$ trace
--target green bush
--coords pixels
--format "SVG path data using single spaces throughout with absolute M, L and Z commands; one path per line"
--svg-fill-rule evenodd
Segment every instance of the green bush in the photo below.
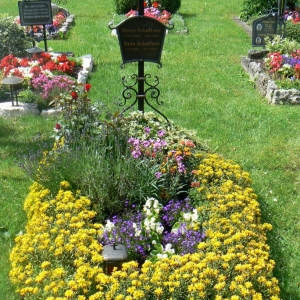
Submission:
M 266 14 L 266 12 L 272 8 L 278 9 L 278 5 L 277 1 L 263 0 L 244 0 L 243 3 L 243 7 L 240 15 L 240 19 L 244 21 L 247 21 L 251 16 L 256 15 L 262 15 Z M 297 2 L 297 0 L 289 0 L 291 1 L 287 1 L 287 5 L 291 10 L 294 9 Z
M 270 52 L 279 52 L 283 54 L 288 54 L 296 50 L 297 49 L 299 49 L 299 45 L 296 41 L 289 38 L 283 38 L 278 35 L 277 35 L 272 39 L 271 39 L 267 37 L 266 40 L 266 44 L 265 49 Z
M 115 4 L 116 12 L 119 14 L 124 14 L 131 10 L 132 9 L 137 9 L 138 7 L 139 0 L 115 0 Z
M 27 53 L 24 51 L 28 48 L 32 47 L 32 42 L 30 38 L 26 36 L 24 29 L 14 22 L 13 18 L 8 16 L 0 16 L 0 60 L 7 55 L 12 54 L 16 56 L 22 56 Z
M 116 12 L 119 14 L 125 14 L 132 9 L 134 10 L 138 9 L 139 1 L 140 0 L 115 0 L 115 4 Z M 159 0 L 160 5 L 162 9 L 164 9 L 173 14 L 177 12 L 179 9 L 181 5 L 181 0 Z M 155 2 L 154 1 L 154 0 L 149 2 L 151 3 Z
M 177 12 L 179 9 L 181 5 L 181 0 L 161 0 L 161 7 L 169 12 L 173 14 Z
M 293 24 L 295 23 L 289 21 L 287 22 L 286 23 L 286 30 L 285 35 L 290 39 L 297 41 L 299 44 L 300 42 L 300 23 Z

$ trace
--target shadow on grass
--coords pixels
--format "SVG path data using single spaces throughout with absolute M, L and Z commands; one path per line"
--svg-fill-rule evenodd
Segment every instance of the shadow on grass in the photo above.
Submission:
M 261 209 L 262 223 L 270 223 L 273 227 L 272 231 L 267 233 L 267 243 L 270 247 L 270 257 L 274 260 L 276 264 L 274 270 L 274 276 L 277 278 L 286 278 L 288 281 L 290 271 L 285 264 L 286 260 L 285 257 L 288 255 L 285 253 L 286 249 L 286 242 L 281 235 L 281 231 L 274 218 L 270 212 L 270 209 L 266 203 L 264 197 L 260 195 L 258 199 Z M 285 282 L 279 281 L 279 284 L 281 292 L 281 299 L 288 300 L 300 300 L 300 288 L 298 282 L 298 291 L 292 290 L 287 288 L 288 284 Z M 296 258 L 293 259 L 296 260 Z

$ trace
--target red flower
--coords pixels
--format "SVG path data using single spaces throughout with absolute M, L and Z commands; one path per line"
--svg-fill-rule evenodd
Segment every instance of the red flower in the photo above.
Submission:
M 28 67 L 29 66 L 29 62 L 27 58 L 22 58 L 20 61 L 20 66 L 23 67 Z
M 48 70 L 52 71 L 56 70 L 56 63 L 52 61 L 48 61 L 42 68 L 44 69 L 42 70 Z
M 61 125 L 58 123 L 55 124 L 55 129 L 58 130 L 62 129 L 61 128 Z
M 78 97 L 78 96 L 77 92 L 73 91 L 70 93 L 70 94 L 72 98 L 76 100 Z
M 158 8 L 159 7 L 159 3 L 156 1 L 155 2 L 154 1 L 152 5 L 154 8 Z
M 57 57 L 58 62 L 68 62 L 68 59 L 66 55 L 64 54 L 62 55 Z
M 146 1 L 144 1 L 144 8 L 146 8 L 148 6 Z
M 85 84 L 84 86 L 84 90 L 87 92 L 90 90 L 92 86 L 90 85 L 92 84 Z

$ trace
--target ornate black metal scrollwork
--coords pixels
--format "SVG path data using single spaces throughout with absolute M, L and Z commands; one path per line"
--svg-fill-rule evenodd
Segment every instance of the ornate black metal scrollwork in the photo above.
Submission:
M 123 97 L 123 102 L 119 102 L 119 106 L 125 106 L 128 101 L 132 100 L 134 102 L 120 112 L 123 114 L 128 110 L 132 108 L 138 102 L 139 98 L 143 98 L 145 103 L 164 118 L 168 123 L 170 123 L 166 116 L 162 113 L 149 102 L 150 100 L 154 100 L 157 105 L 163 105 L 163 101 L 159 101 L 160 91 L 157 87 L 159 83 L 158 75 L 154 77 L 154 82 L 151 84 L 147 79 L 151 78 L 151 74 L 147 74 L 143 77 L 139 77 L 135 73 L 129 77 L 126 78 L 125 75 L 122 79 L 122 83 L 125 88 L 122 93 Z M 135 87 L 139 81 L 143 81 L 147 87 L 143 95 L 139 95 L 138 91 Z

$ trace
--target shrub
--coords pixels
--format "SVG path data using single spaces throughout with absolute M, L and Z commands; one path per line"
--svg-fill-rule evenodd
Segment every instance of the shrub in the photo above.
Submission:
M 266 42 L 265 49 L 270 52 L 279 52 L 282 54 L 288 54 L 298 49 L 299 49 L 300 45 L 296 40 L 293 40 L 287 37 L 288 38 L 282 38 L 281 36 L 277 35 L 271 39 L 267 37 L 265 40 L 266 40 Z
M 262 15 L 266 14 L 266 12 L 272 8 L 278 9 L 278 5 L 277 1 L 263 0 L 244 0 L 243 2 L 243 6 L 242 11 L 240 15 L 240 19 L 244 21 L 246 21 L 251 17 L 255 15 Z M 291 1 L 287 1 L 287 5 L 292 11 L 295 7 L 296 2 L 297 4 L 297 0 L 289 0 Z
M 172 14 L 176 13 L 179 9 L 181 5 L 181 0 L 161 0 L 161 8 L 166 10 Z
M 24 29 L 14 22 L 14 20 L 12 17 L 4 16 L 0 17 L 0 60 L 7 55 L 12 54 L 19 56 L 22 56 L 26 54 L 26 49 L 32 47 L 32 41 L 25 33 Z
M 137 9 L 138 9 L 139 0 L 115 0 L 115 4 L 116 12 L 119 14 L 124 14 L 131 10 L 132 9 L 136 10 Z
M 152 7 L 150 6 L 157 7 L 158 4 L 158 6 L 161 10 L 165 10 L 171 13 L 172 14 L 176 13 L 179 9 L 181 5 L 181 0 L 160 0 L 156 1 L 152 0 L 146 0 L 145 2 L 147 3 L 148 7 Z M 138 10 L 139 0 L 115 0 L 116 13 L 121 14 L 125 14 L 129 12 L 131 10 Z
M 244 0 L 243 2 L 243 6 L 242 11 L 240 15 L 240 19 L 244 21 L 247 21 L 251 16 L 256 15 L 260 15 L 264 13 L 264 11 L 271 8 L 270 5 L 270 1 L 268 0 Z M 274 2 L 276 1 L 273 1 L 273 6 L 271 7 L 275 7 L 278 5 Z
M 297 41 L 299 44 L 300 42 L 300 23 L 295 23 L 288 21 L 284 24 L 286 24 L 285 30 L 287 31 L 285 33 L 287 38 Z

